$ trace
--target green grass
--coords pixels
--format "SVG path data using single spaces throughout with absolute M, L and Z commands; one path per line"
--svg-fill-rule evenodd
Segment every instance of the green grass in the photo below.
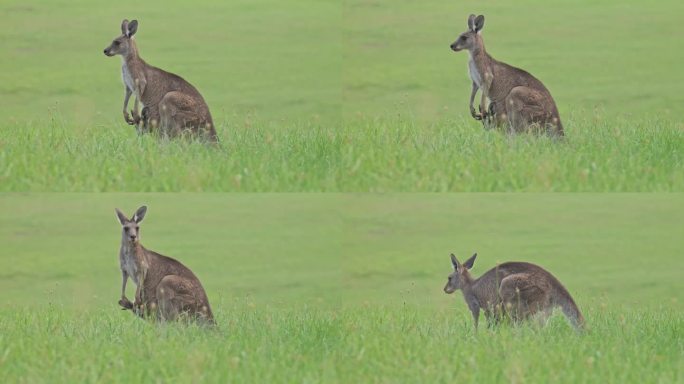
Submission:
M 666 120 L 610 120 L 597 117 L 571 120 L 572 135 L 560 142 L 546 137 L 509 137 L 493 131 L 484 131 L 474 123 L 457 120 L 447 120 L 426 126 L 404 119 L 375 119 L 339 127 L 320 124 L 276 124 L 250 119 L 233 121 L 219 130 L 223 143 L 219 149 L 191 142 L 161 142 L 150 136 L 137 138 L 129 127 L 103 125 L 75 130 L 59 118 L 47 123 L 23 124 L 0 132 L 0 191 L 281 191 L 353 192 L 365 191 L 684 191 L 684 132 L 678 125 Z
M 658 8 L 640 1 L 576 2 L 470 2 L 458 5 L 444 1 L 264 1 L 168 3 L 83 2 L 51 3 L 9 0 L 0 5 L 7 26 L 0 31 L 0 48 L 9 59 L 0 61 L 0 72 L 11 75 L 0 81 L 0 191 L 611 191 L 683 191 L 684 179 L 684 100 L 678 85 L 684 83 L 677 32 L 684 2 L 660 1 Z M 160 143 L 150 138 L 139 139 L 121 117 L 122 89 L 119 58 L 106 58 L 101 52 L 119 32 L 121 18 L 139 18 L 138 41 L 142 56 L 153 64 L 180 74 L 200 88 L 212 110 L 224 145 L 218 150 L 185 143 Z M 486 132 L 468 116 L 469 81 L 466 72 L 467 55 L 451 52 L 447 47 L 463 29 L 469 12 L 486 13 L 485 40 L 491 55 L 529 70 L 545 82 L 557 99 L 568 138 L 563 143 L 524 135 L 511 138 L 497 132 Z
M 235 382 L 445 382 L 682 382 L 684 378 L 682 267 L 684 196 L 680 194 L 414 194 L 380 195 L 313 194 L 6 194 L 0 195 L 1 280 L 0 341 L 0 382 L 230 381 Z M 479 275 L 499 262 L 524 259 L 546 267 L 565 284 L 586 316 L 590 330 L 578 336 L 559 314 L 543 329 L 530 324 L 473 333 L 471 319 L 461 296 L 441 292 L 450 268 L 448 253 L 480 253 L 472 273 Z M 181 260 L 195 271 L 205 286 L 219 323 L 217 332 L 176 325 L 156 326 L 139 321 L 117 307 L 120 279 L 117 255 L 121 231 L 112 208 L 118 207 L 129 213 L 145 202 L 150 208 L 141 229 L 143 245 Z
M 448 310 L 428 314 L 409 308 L 380 308 L 321 310 L 304 307 L 279 310 L 237 304 L 218 310 L 219 327 L 213 331 L 175 325 L 154 326 L 114 311 L 67 312 L 58 307 L 24 310 L 3 309 L 0 313 L 0 326 L 4 331 L 0 339 L 0 379 L 4 382 L 122 382 L 276 382 L 341 382 L 464 382 L 641 383 L 645 382 L 674 383 L 684 381 L 683 346 L 681 336 L 684 319 L 681 314 L 670 310 L 659 311 L 599 309 L 588 312 L 592 328 L 584 334 L 576 334 L 561 318 L 555 318 L 544 328 L 531 327 L 484 329 L 475 334 L 467 317 Z

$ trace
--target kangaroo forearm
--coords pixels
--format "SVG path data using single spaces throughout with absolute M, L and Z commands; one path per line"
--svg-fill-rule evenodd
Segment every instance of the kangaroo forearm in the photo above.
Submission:
M 135 85 L 137 89 L 136 88 L 136 93 L 137 99 L 143 98 L 144 92 L 145 94 L 146 84 L 146 80 L 142 79 L 135 79 L 136 83 Z
M 471 92 L 469 104 L 470 108 L 473 109 L 473 105 L 476 94 L 479 88 L 476 83 L 473 82 Z
M 134 115 L 139 115 L 139 103 L 140 105 L 139 97 L 136 96 L 134 103 L 133 110 Z
M 135 295 L 135 304 L 139 304 L 142 303 L 142 292 L 141 285 L 143 284 L 138 284 Z
M 123 111 L 126 112 L 129 101 L 132 93 L 131 90 L 126 87 L 125 90 L 125 95 L 123 105 Z
M 122 271 L 122 284 L 121 297 L 122 299 L 125 298 L 125 294 L 128 277 L 128 274 L 124 271 Z

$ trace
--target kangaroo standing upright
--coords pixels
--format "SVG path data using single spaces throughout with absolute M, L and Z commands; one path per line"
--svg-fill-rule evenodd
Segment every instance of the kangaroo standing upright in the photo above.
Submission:
M 138 24 L 137 20 L 129 21 L 124 19 L 121 25 L 122 35 L 114 39 L 110 46 L 104 49 L 104 54 L 108 56 L 122 55 L 122 75 L 125 91 L 123 107 L 124 120 L 129 124 L 138 126 L 138 131 L 142 132 L 159 129 L 161 136 L 172 137 L 178 136 L 187 131 L 200 136 L 211 141 L 217 141 L 217 136 L 209 108 L 198 90 L 181 77 L 147 64 L 139 55 L 137 46 L 133 37 L 137 30 Z M 132 93 L 136 98 L 132 112 L 133 118 L 129 116 L 127 109 L 128 103 Z M 139 101 L 143 105 L 142 117 L 138 110 Z
M 468 30 L 460 35 L 454 43 L 450 46 L 453 51 L 467 50 L 469 54 L 468 68 L 472 83 L 472 87 L 469 104 L 471 115 L 477 120 L 484 120 L 493 119 L 494 125 L 502 127 L 506 126 L 513 132 L 522 132 L 537 126 L 551 136 L 563 136 L 564 132 L 556 105 L 550 93 L 542 83 L 528 72 L 496 60 L 486 52 L 481 34 L 484 24 L 484 15 L 470 15 L 468 19 Z M 478 114 L 473 104 L 477 90 L 481 90 L 481 97 Z M 487 98 L 490 102 L 489 109 L 485 106 Z
M 132 219 L 128 219 L 120 210 L 116 209 L 117 218 L 122 226 L 122 236 L 119 256 L 122 275 L 122 289 L 119 304 L 124 309 L 130 309 L 140 316 L 153 315 L 160 319 L 169 321 L 174 320 L 181 314 L 186 314 L 192 318 L 214 324 L 214 318 L 205 292 L 199 280 L 192 271 L 175 259 L 162 255 L 144 248 L 140 242 L 139 224 L 143 219 L 147 209 L 145 205 L 137 210 Z M 125 295 L 127 281 L 129 276 L 136 285 L 135 302 L 131 303 Z
M 560 307 L 565 315 L 576 329 L 583 327 L 584 319 L 573 299 L 567 290 L 551 273 L 536 265 L 523 262 L 506 262 L 491 269 L 478 278 L 473 278 L 469 271 L 473 266 L 477 253 L 462 264 L 451 253 L 451 260 L 455 271 L 449 275 L 447 283 L 444 288 L 445 293 L 450 294 L 461 288 L 465 300 L 473 316 L 475 329 L 477 329 L 480 310 L 484 311 L 485 316 L 490 324 L 497 323 L 503 315 L 508 315 L 514 321 L 524 320 L 540 312 L 548 317 L 555 307 Z

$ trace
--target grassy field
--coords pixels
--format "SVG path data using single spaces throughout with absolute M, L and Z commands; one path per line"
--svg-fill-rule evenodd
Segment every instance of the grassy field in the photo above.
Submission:
M 13 311 L 1 310 L 0 327 L 8 333 L 0 339 L 5 352 L 0 357 L 0 378 L 5 382 L 108 382 L 119 383 L 142 382 L 271 382 L 276 383 L 423 382 L 442 383 L 453 382 L 638 383 L 681 383 L 684 379 L 683 347 L 681 337 L 684 320 L 681 314 L 668 310 L 658 311 L 600 309 L 587 312 L 593 328 L 580 336 L 557 317 L 544 329 L 529 327 L 482 330 L 475 335 L 467 318 L 446 310 L 428 314 L 409 308 L 378 308 L 326 311 L 308 307 L 297 307 L 285 310 L 257 309 L 243 305 L 221 309 L 218 319 L 222 324 L 217 331 L 171 325 L 156 327 L 112 311 L 66 312 L 59 308 Z
M 0 132 L 0 191 L 197 191 L 325 192 L 460 191 L 684 191 L 684 130 L 668 120 L 639 121 L 623 119 L 612 122 L 583 118 L 574 126 L 579 134 L 560 142 L 544 137 L 521 136 L 514 138 L 469 126 L 461 120 L 449 120 L 425 126 L 401 118 L 376 120 L 339 127 L 312 124 L 305 126 L 281 125 L 250 120 L 236 121 L 230 130 L 221 129 L 223 140 L 220 148 L 208 147 L 200 143 L 178 142 L 160 142 L 150 135 L 139 139 L 128 128 L 97 126 L 76 132 L 61 120 L 40 124 L 30 124 Z
M 573 2 L 467 2 L 457 6 L 447 1 L 289 1 L 249 1 L 176 3 L 92 2 L 21 2 L 9 0 L 0 5 L 7 26 L 0 31 L 0 48 L 9 59 L 0 61 L 0 72 L 8 74 L 0 84 L 0 190 L 9 191 L 479 191 L 684 191 L 684 97 L 678 88 L 684 81 L 684 73 L 678 69 L 684 54 L 677 48 L 681 1 L 661 1 L 657 7 L 639 1 Z M 214 150 L 190 143 L 161 143 L 151 138 L 138 139 L 121 118 L 122 89 L 119 58 L 106 58 L 101 52 L 119 32 L 121 18 L 140 19 L 137 40 L 143 57 L 151 63 L 183 75 L 202 91 L 214 114 L 223 146 Z M 447 47 L 463 29 L 469 12 L 486 13 L 485 40 L 489 51 L 497 58 L 528 69 L 544 81 L 556 97 L 566 129 L 567 141 L 559 142 L 525 136 L 509 137 L 497 132 L 486 132 L 468 116 L 469 81 L 466 72 L 467 54 L 452 53 Z
M 684 357 L 681 247 L 684 228 L 684 196 L 677 194 L 471 194 L 449 195 L 417 194 L 381 195 L 312 194 L 7 194 L 0 196 L 0 241 L 3 245 L 0 326 L 0 382 L 244 381 L 307 382 L 443 382 L 455 380 L 486 382 L 683 382 Z M 588 332 L 577 335 L 559 314 L 545 327 L 503 327 L 474 334 L 468 311 L 460 295 L 448 296 L 441 291 L 450 270 L 449 251 L 461 255 L 479 251 L 473 273 L 477 276 L 501 261 L 522 260 L 536 262 L 553 272 L 571 291 L 588 320 Z M 143 202 L 150 207 L 142 228 L 142 241 L 147 247 L 181 259 L 201 277 L 220 324 L 215 332 L 174 325 L 156 327 L 137 320 L 116 308 L 120 281 L 117 255 L 120 232 L 113 210 L 115 206 L 131 212 Z

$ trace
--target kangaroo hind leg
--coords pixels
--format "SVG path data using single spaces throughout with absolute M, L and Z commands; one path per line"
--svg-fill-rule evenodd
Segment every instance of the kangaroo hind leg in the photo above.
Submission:
M 500 287 L 500 296 L 502 300 L 504 308 L 514 322 L 522 321 L 543 310 L 549 306 L 548 289 L 528 274 L 515 274 L 502 279 Z
M 531 88 L 522 86 L 519 86 L 512 89 L 505 99 L 505 102 L 509 126 L 512 133 L 518 132 L 533 131 L 545 132 L 547 123 L 549 120 L 549 112 L 546 107 L 546 98 L 548 97 L 541 92 Z
M 176 137 L 186 133 L 196 133 L 206 128 L 208 117 L 208 113 L 204 104 L 195 98 L 182 92 L 175 91 L 166 93 L 159 105 L 162 131 L 162 134 L 169 137 Z
M 190 280 L 177 275 L 168 275 L 163 278 L 157 287 L 156 293 L 157 297 L 159 315 L 162 320 L 169 321 L 174 321 L 184 313 L 192 314 L 196 311 L 201 299 L 196 294 L 196 284 Z

